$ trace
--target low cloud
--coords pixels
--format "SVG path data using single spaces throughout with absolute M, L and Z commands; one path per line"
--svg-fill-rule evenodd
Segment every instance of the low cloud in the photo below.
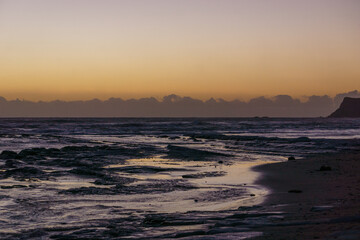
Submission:
M 341 93 L 332 98 L 326 95 L 322 96 L 309 96 L 304 103 L 288 95 L 280 95 L 270 98 L 262 97 L 254 98 L 247 102 L 236 100 L 230 101 L 226 101 L 222 99 L 211 99 L 204 101 L 188 97 L 184 97 L 172 94 L 164 97 L 160 101 L 153 97 L 147 98 L 122 100 L 121 98 L 113 98 L 103 101 L 96 99 L 85 101 L 62 101 L 58 100 L 49 102 L 35 102 L 23 100 L 15 100 L 9 101 L 0 96 L 0 117 L 257 117 L 325 117 L 332 113 L 340 104 L 344 97 L 360 97 L 360 93 L 356 90 L 346 93 Z

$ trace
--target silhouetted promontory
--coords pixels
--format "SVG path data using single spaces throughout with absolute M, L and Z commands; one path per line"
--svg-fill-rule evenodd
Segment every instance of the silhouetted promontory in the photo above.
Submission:
M 41 101 L 36 102 L 24 100 L 10 100 L 0 97 L 0 117 L 266 117 L 323 117 L 327 116 L 337 108 L 344 97 L 360 97 L 360 92 L 356 91 L 338 94 L 333 98 L 326 95 L 320 96 L 310 96 L 301 101 L 288 95 L 279 95 L 272 97 L 266 97 L 262 96 L 248 101 L 215 99 L 211 98 L 205 101 L 188 97 L 184 97 L 173 94 L 166 96 L 159 100 L 153 97 L 137 99 L 130 99 L 126 100 L 119 98 L 111 98 L 104 101 L 96 99 L 85 101 L 61 101 L 59 100 L 47 102 Z
M 360 118 L 360 98 L 355 98 L 345 97 L 339 108 L 333 113 L 328 117 L 337 118 L 347 118 L 345 117 L 354 118 Z

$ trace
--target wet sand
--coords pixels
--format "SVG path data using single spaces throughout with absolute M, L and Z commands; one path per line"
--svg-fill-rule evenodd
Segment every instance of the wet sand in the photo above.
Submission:
M 252 238 L 257 240 L 264 239 L 352 239 L 360 239 L 360 151 L 356 152 L 322 155 L 285 162 L 268 164 L 255 167 L 254 170 L 263 173 L 262 177 L 256 183 L 268 187 L 270 192 L 263 206 L 267 211 L 280 211 L 284 213 L 282 218 L 275 218 L 268 224 L 263 226 L 259 226 L 257 230 L 264 233 L 261 237 Z

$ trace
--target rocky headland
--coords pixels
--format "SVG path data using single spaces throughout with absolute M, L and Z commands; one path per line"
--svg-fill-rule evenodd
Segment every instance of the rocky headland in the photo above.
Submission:
M 360 116 L 360 98 L 355 98 L 345 97 L 339 108 L 328 117 L 333 118 L 347 118 L 345 117 L 354 118 L 359 118 Z

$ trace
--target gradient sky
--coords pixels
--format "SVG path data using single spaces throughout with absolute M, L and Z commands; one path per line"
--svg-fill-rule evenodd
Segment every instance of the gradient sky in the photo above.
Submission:
M 159 97 L 172 93 L 205 99 L 211 97 L 246 99 L 261 95 L 289 94 L 296 97 L 315 94 L 334 94 L 360 88 L 360 0 L 144 0 L 0 0 L 0 95 L 9 99 L 20 98 L 35 100 L 108 98 L 112 97 L 135 98 L 153 96 Z

